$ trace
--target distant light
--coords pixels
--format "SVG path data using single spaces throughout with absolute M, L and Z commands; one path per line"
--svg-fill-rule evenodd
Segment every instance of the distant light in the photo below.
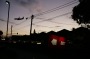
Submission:
M 52 45 L 57 45 L 57 41 L 58 40 L 54 39 L 51 41 Z
M 16 43 L 16 41 L 13 41 L 13 43 Z
M 60 45 L 65 45 L 65 42 L 61 41 Z
M 41 42 L 37 42 L 37 44 L 41 44 Z
M 0 40 L 5 40 L 5 38 L 4 38 Z

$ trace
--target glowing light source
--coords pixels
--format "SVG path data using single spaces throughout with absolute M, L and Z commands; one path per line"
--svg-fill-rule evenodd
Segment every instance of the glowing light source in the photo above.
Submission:
M 7 2 L 6 0 L 6 4 L 10 4 Z
M 5 40 L 5 38 L 4 38 L 0 40 Z
M 66 42 L 65 41 L 65 37 L 61 36 L 53 35 L 51 35 L 49 39 L 49 47 L 54 48 L 58 48 L 64 46 Z
M 41 42 L 37 42 L 38 45 L 42 43 Z
M 65 38 L 64 37 L 60 37 L 59 40 L 60 41 L 60 45 L 65 45 Z
M 57 41 L 58 40 L 54 39 L 51 41 L 52 45 L 57 45 Z
M 64 43 L 62 40 L 60 45 L 65 45 L 65 41 Z

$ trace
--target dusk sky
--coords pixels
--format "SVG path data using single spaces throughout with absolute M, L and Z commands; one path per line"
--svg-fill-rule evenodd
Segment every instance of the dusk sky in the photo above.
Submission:
M 37 33 L 44 32 L 42 31 L 47 32 L 48 32 L 52 30 L 55 31 L 59 31 L 63 29 L 72 30 L 72 28 L 76 28 L 80 26 L 71 18 L 72 12 L 73 7 L 79 4 L 78 0 L 8 0 L 10 3 L 10 11 L 9 26 L 9 34 L 11 30 L 11 25 L 13 25 L 13 34 L 16 34 L 18 32 L 20 34 L 29 34 L 30 28 L 31 18 L 30 18 L 32 14 L 35 16 L 33 20 L 33 24 L 32 31 L 32 33 L 34 29 L 35 29 Z M 7 0 L 0 0 L 0 31 L 1 29 L 4 33 L 5 35 L 6 33 L 6 29 L 8 13 L 8 5 L 4 2 Z M 22 20 L 14 20 L 14 18 L 19 18 L 17 17 L 22 17 L 20 18 L 24 17 L 24 19 Z M 26 21 L 27 16 L 28 18 Z

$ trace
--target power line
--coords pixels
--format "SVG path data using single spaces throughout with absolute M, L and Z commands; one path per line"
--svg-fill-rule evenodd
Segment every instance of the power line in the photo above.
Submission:
M 34 15 L 35 17 L 49 13 L 53 12 L 58 10 L 69 6 L 74 4 L 78 2 L 79 1 L 74 0 L 72 1 L 71 1 L 67 3 L 54 8 L 46 11 L 44 12 L 39 13 Z M 26 20 L 18 24 L 15 25 L 19 25 L 25 22 L 26 21 L 28 20 Z M 25 18 L 28 19 L 32 17 L 30 17 Z
M 61 23 L 53 21 L 48 21 L 50 22 L 58 24 L 70 25 L 72 26 L 74 24 L 71 24 Z
M 69 12 L 64 14 L 56 16 L 55 17 L 44 20 L 43 20 L 39 22 L 46 21 L 51 22 L 57 24 L 61 24 L 68 25 L 72 25 L 74 24 L 69 24 L 63 23 L 52 21 L 50 20 L 54 20 L 52 19 L 56 18 L 66 15 L 71 14 L 73 12 Z M 38 21 L 37 23 L 39 23 Z M 40 18 L 40 20 L 41 20 L 41 19 Z
M 16 26 L 21 24 L 25 22 L 27 20 L 23 21 L 17 24 L 13 22 L 8 21 L 10 22 L 9 23 L 16 25 Z M 0 21 L 7 22 L 6 20 L 0 19 Z
M 15 25 L 14 27 L 16 27 L 20 25 L 26 21 L 26 20 L 23 21 Z
M 34 23 L 36 24 L 37 23 L 41 23 L 41 22 L 53 20 L 55 18 L 61 17 L 72 13 L 73 12 L 70 12 L 60 15 L 47 19 L 40 21 Z
M 12 22 L 9 21 L 9 23 L 17 25 L 16 23 Z M 7 22 L 6 20 L 0 19 L 0 21 Z
M 66 15 L 72 12 L 66 13 L 58 16 L 56 16 L 52 18 L 49 18 L 50 19 L 43 20 L 35 23 L 39 23 L 45 21 L 51 20 L 55 18 L 60 17 Z M 63 5 L 65 5 L 75 1 L 72 1 Z M 24 22 L 24 21 L 17 25 L 19 25 Z M 25 27 L 30 25 L 27 25 L 23 27 Z M 42 27 L 46 27 L 46 26 L 42 26 Z M 53 22 L 53 23 L 56 23 L 56 22 Z M 58 24 L 60 24 L 59 22 Z M 67 6 L 64 6 L 67 7 Z M 75 2 L 75 3 L 77 3 Z M 65 8 L 63 7 L 63 8 Z M 74 3 L 73 3 L 74 4 Z M 71 4 L 70 4 L 71 5 Z M 69 5 L 68 6 L 69 6 Z M 60 7 L 60 6 L 59 6 Z M 57 8 L 57 7 L 56 7 Z M 55 9 L 55 8 L 54 8 Z M 52 9 L 51 9 L 52 10 Z M 50 11 L 50 10 L 49 10 Z M 37 15 L 37 14 L 36 15 Z M 52 22 L 52 21 L 51 21 Z
M 44 27 L 48 27 L 46 26 L 36 25 L 36 23 L 40 23 L 45 21 L 49 21 L 55 23 L 57 22 L 50 21 L 53 20 L 55 18 L 61 17 L 72 13 L 73 12 L 70 12 L 60 15 L 47 19 L 37 22 L 33 23 L 33 25 Z M 22 28 L 27 28 L 25 27 L 30 26 L 30 24 L 29 25 L 25 25 L 25 26 L 19 28 L 19 29 L 15 29 L 17 30 L 21 29 Z M 61 22 L 56 24 L 62 24 Z M 64 25 L 66 25 L 68 24 L 64 24 L 63 22 Z M 50 28 L 49 26 L 48 28 Z
M 41 13 L 34 15 L 37 16 L 44 15 L 45 14 L 53 12 L 58 10 L 72 5 L 78 2 L 79 1 L 72 0 L 74 1 L 71 1 L 67 3 L 57 7 L 46 11 L 45 12 L 41 12 Z

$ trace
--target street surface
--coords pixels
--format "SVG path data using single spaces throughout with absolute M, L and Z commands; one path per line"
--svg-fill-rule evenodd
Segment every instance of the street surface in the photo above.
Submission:
M 0 51 L 0 59 L 78 59 L 79 57 L 79 59 L 83 58 L 84 59 L 88 59 L 89 58 L 90 59 L 90 52 L 87 50 L 76 50 L 66 49 L 68 50 L 64 49 L 66 50 L 54 49 L 33 49 L 27 48 L 29 49 L 23 48 L 1 48 Z

